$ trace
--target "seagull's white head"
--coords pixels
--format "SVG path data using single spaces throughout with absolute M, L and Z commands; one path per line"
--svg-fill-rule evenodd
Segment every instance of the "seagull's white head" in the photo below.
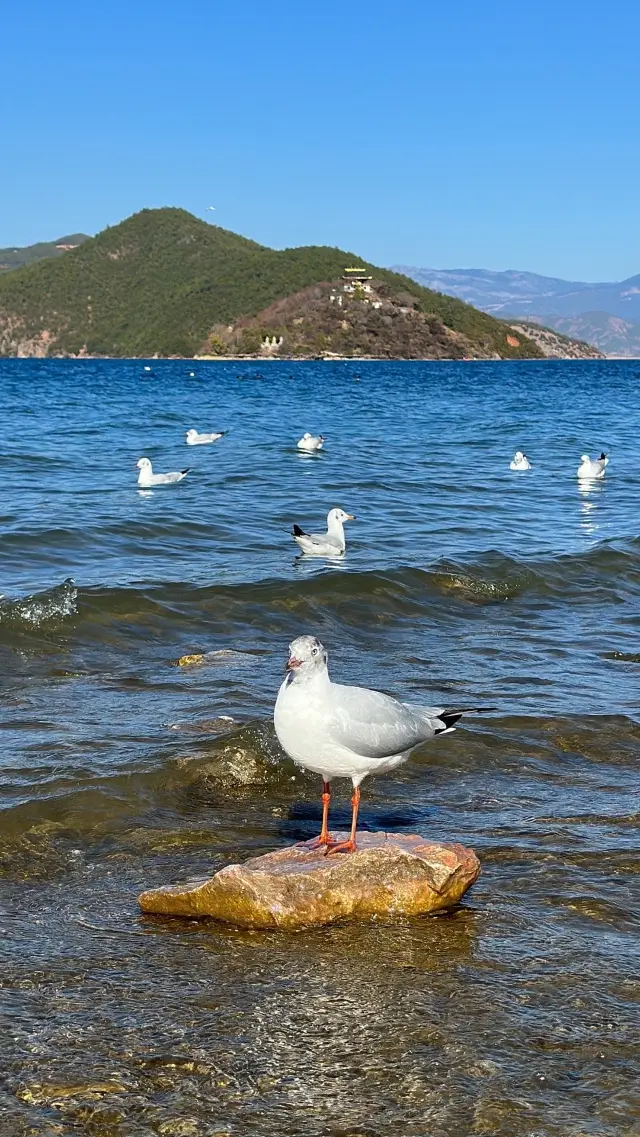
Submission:
M 289 646 L 289 657 L 285 670 L 291 673 L 290 679 L 301 677 L 308 678 L 326 671 L 328 655 L 324 647 L 316 637 L 309 635 L 304 635 L 295 639 Z
M 197 437 L 197 432 L 195 429 L 191 428 L 187 431 L 185 436 L 187 440 Z
M 589 455 L 585 454 L 583 454 L 580 459 L 582 463 L 589 463 L 590 459 Z
M 328 528 L 337 523 L 342 524 L 347 521 L 356 520 L 355 516 L 347 513 L 340 508 L 334 508 L 329 513 L 327 517 Z
M 146 457 L 142 457 L 137 461 L 137 466 L 140 470 L 144 470 L 151 471 L 152 467 L 151 461 Z
M 523 452 L 519 451 L 517 451 L 514 456 L 514 461 L 519 462 L 523 460 L 524 456 Z

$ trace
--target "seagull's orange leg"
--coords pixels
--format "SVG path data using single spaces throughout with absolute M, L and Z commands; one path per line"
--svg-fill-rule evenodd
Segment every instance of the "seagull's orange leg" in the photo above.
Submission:
M 346 841 L 331 845 L 326 848 L 325 854 L 337 852 L 352 852 L 356 850 L 356 837 L 357 823 L 360 800 L 360 788 L 355 786 L 351 800 L 352 810 L 352 821 L 351 825 L 350 838 Z
M 323 789 L 322 800 L 323 806 L 321 832 L 319 836 L 311 841 L 302 843 L 308 848 L 313 849 L 326 845 L 327 849 L 335 843 L 328 830 L 328 819 L 330 800 L 330 782 L 323 782 Z

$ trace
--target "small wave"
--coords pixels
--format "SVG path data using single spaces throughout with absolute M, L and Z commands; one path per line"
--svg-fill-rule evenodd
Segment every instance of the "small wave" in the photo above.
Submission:
M 40 628 L 52 631 L 75 616 L 74 635 L 103 642 L 106 627 L 124 639 L 141 628 L 172 629 L 184 646 L 178 657 L 188 656 L 184 663 L 241 662 L 240 656 L 229 656 L 239 629 L 250 627 L 267 633 L 289 618 L 315 625 L 320 618 L 336 619 L 352 626 L 369 626 L 373 615 L 378 622 L 421 619 L 431 620 L 462 613 L 470 606 L 512 603 L 524 597 L 562 604 L 594 600 L 607 603 L 635 597 L 640 593 L 640 540 L 633 541 L 605 543 L 585 553 L 525 561 L 493 551 L 457 562 L 443 560 L 423 567 L 398 566 L 391 569 L 318 574 L 290 579 L 267 579 L 200 586 L 186 581 L 138 582 L 122 587 L 96 586 L 78 589 L 71 578 L 54 588 L 21 599 L 0 601 L 0 629 L 12 634 Z
M 3 598 L 0 602 L 0 624 L 19 630 L 21 628 L 37 628 L 47 625 L 55 625 L 78 614 L 78 591 L 73 580 L 68 578 L 58 586 L 14 600 Z

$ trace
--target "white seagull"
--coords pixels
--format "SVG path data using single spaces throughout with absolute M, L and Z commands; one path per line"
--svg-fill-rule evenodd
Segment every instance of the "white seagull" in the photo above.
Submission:
M 598 459 L 591 460 L 589 456 L 585 454 L 581 456 L 581 464 L 577 471 L 578 478 L 583 479 L 599 479 L 605 477 L 605 468 L 609 461 L 609 457 L 602 451 Z
M 305 432 L 301 439 L 297 443 L 297 448 L 308 452 L 321 450 L 326 437 L 322 435 L 312 436 L 309 432 Z
M 183 479 L 189 471 L 189 467 L 179 472 L 173 472 L 158 474 L 154 474 L 151 461 L 145 457 L 138 459 L 137 466 L 140 472 L 137 480 L 139 486 L 145 488 L 157 485 L 164 485 L 177 483 Z
M 226 432 L 199 433 L 194 429 L 189 429 L 185 435 L 187 445 L 203 445 L 213 443 L 223 437 Z
M 291 643 L 286 677 L 279 690 L 274 711 L 275 732 L 284 751 L 300 768 L 320 774 L 323 780 L 323 809 L 321 833 L 311 847 L 326 846 L 326 852 L 355 851 L 357 822 L 361 781 L 371 773 L 386 773 L 404 763 L 416 747 L 437 735 L 451 732 L 462 715 L 468 711 L 490 710 L 494 708 L 432 708 L 403 703 L 378 691 L 333 683 L 329 677 L 326 650 L 314 636 L 304 634 Z M 327 831 L 331 780 L 335 777 L 351 778 L 353 784 L 351 833 L 347 842 L 336 842 Z
M 529 460 L 523 452 L 517 451 L 510 463 L 510 470 L 517 471 L 527 470 L 531 469 L 531 464 Z
M 343 523 L 357 518 L 339 508 L 334 508 L 327 514 L 327 532 L 323 534 L 307 534 L 295 523 L 292 528 L 292 533 L 295 541 L 305 554 L 315 556 L 340 556 L 344 554 L 346 545 Z

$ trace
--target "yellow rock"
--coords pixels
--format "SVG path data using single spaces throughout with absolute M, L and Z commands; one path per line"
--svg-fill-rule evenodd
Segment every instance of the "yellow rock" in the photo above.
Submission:
M 456 905 L 481 872 L 477 855 L 462 845 L 433 843 L 419 836 L 361 832 L 356 852 L 328 854 L 311 847 L 312 842 L 290 846 L 236 865 L 229 865 L 212 876 L 183 884 L 162 886 L 140 894 L 139 905 L 145 913 L 191 918 L 210 917 L 241 927 L 291 930 L 327 924 L 346 919 L 366 919 L 378 916 L 413 916 L 445 910 Z M 335 834 L 338 840 L 345 840 L 348 834 Z

